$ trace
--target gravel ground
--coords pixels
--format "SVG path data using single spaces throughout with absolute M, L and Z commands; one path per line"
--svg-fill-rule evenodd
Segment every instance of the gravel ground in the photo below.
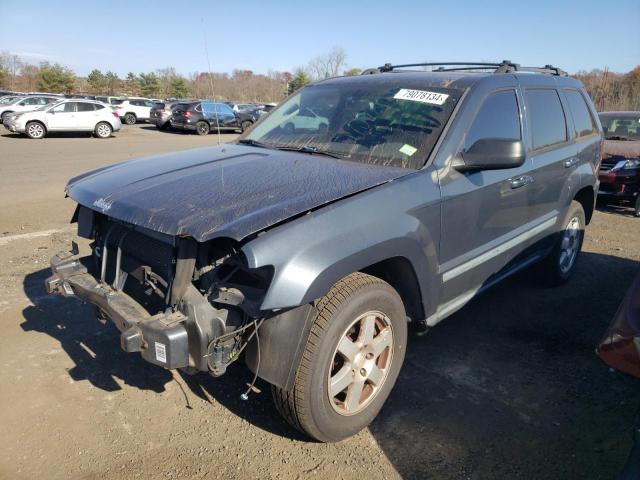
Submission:
M 273 409 L 267 385 L 259 384 L 263 391 L 244 403 L 238 398 L 251 374 L 240 364 L 218 380 L 204 374 L 188 377 L 147 364 L 138 356 L 120 351 L 117 330 L 94 321 L 89 307 L 75 301 L 46 297 L 42 285 L 50 256 L 67 247 L 74 234 L 67 223 L 74 205 L 61 192 L 67 179 L 90 168 L 148 154 L 215 144 L 216 138 L 158 132 L 147 124 L 124 128 L 114 139 L 101 140 L 80 136 L 61 136 L 34 141 L 1 132 L 0 141 L 0 310 L 3 329 L 0 338 L 0 479 L 245 478 L 435 478 L 614 479 L 631 445 L 630 426 L 638 410 L 638 380 L 610 370 L 594 355 L 594 349 L 640 265 L 640 222 L 624 209 L 609 207 L 597 211 L 587 231 L 584 249 L 572 281 L 557 289 L 540 289 L 526 272 L 485 293 L 423 337 L 410 337 L 405 365 L 391 397 L 372 426 L 351 439 L 328 445 L 310 442 L 286 425 Z

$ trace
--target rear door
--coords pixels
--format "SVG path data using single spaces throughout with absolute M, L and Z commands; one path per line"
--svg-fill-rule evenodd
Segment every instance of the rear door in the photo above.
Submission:
M 526 246 L 532 228 L 529 204 L 530 187 L 529 164 L 526 160 L 523 165 L 517 168 L 461 173 L 451 167 L 443 169 L 439 175 L 442 195 L 442 227 L 439 270 L 442 275 L 441 309 L 443 316 L 456 309 L 481 288 L 492 275 L 498 272 Z M 515 78 L 506 75 L 499 80 L 504 86 L 477 93 L 468 100 L 463 118 L 470 118 L 467 125 L 461 126 L 464 132 L 457 156 L 479 140 L 490 138 L 522 140 L 522 107 Z
M 95 127 L 98 122 L 98 118 L 99 114 L 95 109 L 95 104 L 88 102 L 77 102 L 76 123 L 76 129 L 84 131 L 93 131 Z
M 74 130 L 76 127 L 76 110 L 77 102 L 66 102 L 58 105 L 48 111 L 46 116 L 48 130 L 54 131 L 57 130 Z
M 532 166 L 531 174 L 535 179 L 529 190 L 531 197 L 531 212 L 532 218 L 546 221 L 552 218 L 559 222 L 563 216 L 560 206 L 567 203 L 562 197 L 568 172 L 577 162 L 577 148 L 569 133 L 567 120 L 568 116 L 562 103 L 559 92 L 549 78 L 548 85 L 533 85 L 524 87 L 524 95 L 526 108 L 527 138 L 529 156 Z M 552 225 L 548 231 L 554 230 Z

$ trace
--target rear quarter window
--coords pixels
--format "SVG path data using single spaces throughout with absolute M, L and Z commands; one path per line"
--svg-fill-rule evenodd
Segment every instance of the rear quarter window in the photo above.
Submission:
M 532 145 L 532 149 L 536 150 L 567 141 L 567 132 L 565 116 L 558 93 L 555 89 L 527 89 L 525 92 L 528 124 L 531 131 Z
M 580 92 L 576 90 L 565 90 L 564 92 L 573 119 L 575 134 L 576 137 L 585 137 L 595 132 L 595 126 L 593 120 L 584 98 Z

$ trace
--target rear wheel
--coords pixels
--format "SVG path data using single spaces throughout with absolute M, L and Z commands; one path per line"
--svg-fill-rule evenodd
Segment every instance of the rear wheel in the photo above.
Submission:
M 5 123 L 7 120 L 8 116 L 12 114 L 14 112 L 3 112 L 1 116 L 0 117 L 2 121 L 2 123 Z
M 30 138 L 35 139 L 39 139 L 43 138 L 46 134 L 46 130 L 43 124 L 39 122 L 34 121 L 27 123 L 25 130 L 26 135 Z
M 582 246 L 584 236 L 585 220 L 585 214 L 582 205 L 576 201 L 572 201 L 569 208 L 563 224 L 565 228 L 558 233 L 554 246 L 550 254 L 538 265 L 540 280 L 545 284 L 551 286 L 555 286 L 565 282 L 569 279 L 573 272 Z
M 125 123 L 128 125 L 133 125 L 137 122 L 137 118 L 135 114 L 133 113 L 126 113 L 124 119 Z
M 277 409 L 291 425 L 319 441 L 334 442 L 351 436 L 367 426 L 377 415 L 394 385 L 404 358 L 407 334 L 406 318 L 403 304 L 397 292 L 387 283 L 375 277 L 355 272 L 335 284 L 326 296 L 322 297 L 316 304 L 313 324 L 295 378 L 295 384 L 290 392 L 274 386 L 272 392 Z
M 196 133 L 199 135 L 208 135 L 210 130 L 210 127 L 208 123 L 204 121 L 198 121 L 196 125 Z
M 241 123 L 241 131 L 244 132 L 248 130 L 253 124 L 253 122 L 246 120 Z
M 109 138 L 111 135 L 113 130 L 111 126 L 106 122 L 101 122 L 96 125 L 95 130 L 94 132 L 97 137 L 102 138 Z

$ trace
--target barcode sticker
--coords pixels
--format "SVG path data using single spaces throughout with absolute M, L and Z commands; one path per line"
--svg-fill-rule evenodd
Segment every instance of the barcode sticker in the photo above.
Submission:
M 392 97 L 395 99 L 407 100 L 436 105 L 442 105 L 447 99 L 449 95 L 442 93 L 409 89 L 401 89 Z
M 165 344 L 155 342 L 155 350 L 156 358 L 159 362 L 166 363 L 166 348 Z

